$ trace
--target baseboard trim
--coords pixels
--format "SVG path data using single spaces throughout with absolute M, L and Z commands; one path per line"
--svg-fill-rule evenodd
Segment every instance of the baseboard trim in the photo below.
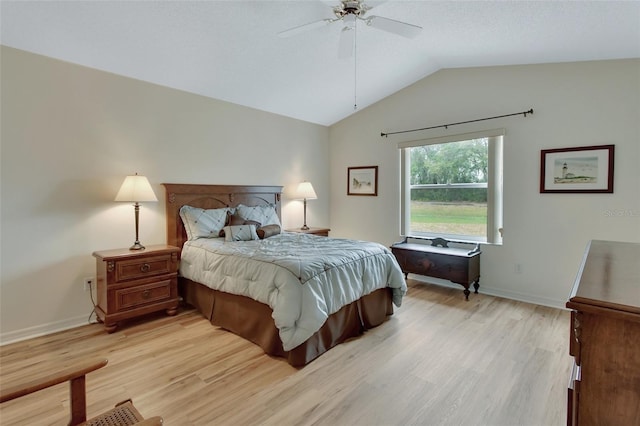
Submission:
M 483 294 L 498 297 L 544 306 L 565 310 L 567 309 L 565 305 L 566 300 L 559 300 L 518 292 L 485 286 L 481 283 L 479 291 Z M 456 289 L 462 289 L 461 285 L 445 280 L 412 274 L 408 274 L 411 279 L 429 284 L 433 284 Z
M 518 301 L 564 310 L 568 310 L 565 305 L 566 300 L 559 300 L 536 296 L 534 295 L 510 291 L 502 289 L 497 289 L 489 287 L 481 287 L 482 292 L 488 295 L 505 298 Z
M 88 324 L 86 316 L 82 316 L 60 321 L 36 326 L 10 332 L 0 334 L 0 346 L 2 346 L 13 343 L 58 332 L 67 330 Z M 565 301 L 546 298 L 533 295 L 488 287 L 481 285 L 480 290 L 482 294 L 510 299 L 533 304 L 566 310 Z M 460 285 L 452 283 L 448 281 L 434 278 L 429 278 L 418 275 L 410 274 L 410 278 L 428 284 L 438 285 L 451 288 L 461 289 Z
M 40 325 L 0 334 L 0 346 L 2 346 L 13 343 L 59 332 L 89 324 L 85 315 L 64 320 Z

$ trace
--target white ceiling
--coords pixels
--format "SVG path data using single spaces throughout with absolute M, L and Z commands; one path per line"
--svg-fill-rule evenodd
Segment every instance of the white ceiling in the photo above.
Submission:
M 364 25 L 358 25 L 356 59 L 338 59 L 340 22 L 288 38 L 277 37 L 278 32 L 317 20 L 333 17 L 331 6 L 338 4 L 338 0 L 258 1 L 233 0 L 221 1 L 1 1 L 1 44 L 74 63 L 323 125 L 330 125 L 354 113 L 354 100 L 361 109 L 443 68 L 611 59 L 640 57 L 640 1 L 622 1 L 366 1 L 373 9 L 367 13 L 419 25 L 424 28 L 418 38 L 408 39 Z

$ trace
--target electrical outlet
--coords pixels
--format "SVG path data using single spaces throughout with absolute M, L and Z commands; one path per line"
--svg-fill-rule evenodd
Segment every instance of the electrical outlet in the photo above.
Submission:
M 514 265 L 514 272 L 517 274 L 522 274 L 523 271 L 522 264 L 518 263 Z
M 84 281 L 84 291 L 89 291 L 91 290 L 91 286 L 94 284 L 95 280 L 93 277 L 85 277 L 83 283 Z

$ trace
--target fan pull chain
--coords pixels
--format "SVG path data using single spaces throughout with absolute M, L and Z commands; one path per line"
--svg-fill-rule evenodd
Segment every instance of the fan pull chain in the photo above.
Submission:
M 356 19 L 353 30 L 354 32 L 354 111 L 357 110 L 357 19 Z

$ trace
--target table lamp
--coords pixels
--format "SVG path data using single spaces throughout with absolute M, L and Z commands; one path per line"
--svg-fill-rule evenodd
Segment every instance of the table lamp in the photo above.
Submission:
M 300 230 L 308 230 L 309 228 L 306 222 L 306 212 L 307 200 L 317 199 L 317 196 L 311 183 L 306 181 L 299 183 L 295 195 L 295 199 L 303 199 L 304 205 L 304 223 Z
M 130 250 L 141 250 L 145 248 L 139 241 L 139 202 L 156 202 L 157 199 L 148 180 L 145 176 L 140 176 L 136 173 L 135 175 L 126 177 L 121 187 L 116 196 L 115 201 L 120 202 L 134 202 L 135 222 L 135 242 L 130 248 Z

